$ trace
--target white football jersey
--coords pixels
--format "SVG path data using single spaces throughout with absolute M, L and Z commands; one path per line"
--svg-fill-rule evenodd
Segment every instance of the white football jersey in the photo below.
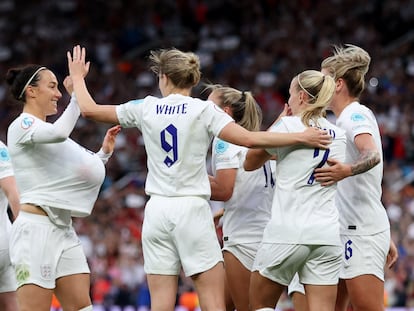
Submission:
M 345 157 L 346 140 L 345 132 L 324 118 L 319 118 L 318 126 L 329 131 L 333 139 L 329 149 L 310 148 L 303 145 L 296 145 L 284 147 L 267 149 L 269 153 L 277 155 L 276 176 L 276 191 L 273 199 L 272 216 L 264 232 L 263 241 L 271 243 L 304 244 L 340 245 L 338 211 L 334 202 L 336 186 L 323 187 L 315 180 L 313 172 L 315 168 L 325 166 L 327 158 L 333 158 L 343 161 Z M 281 132 L 288 133 L 305 131 L 305 127 L 299 117 L 293 116 L 283 118 L 271 128 L 271 132 Z
M 135 100 L 119 105 L 116 109 L 119 122 L 124 127 L 137 127 L 141 132 L 146 147 L 148 173 L 146 183 L 146 194 L 151 195 L 155 194 L 165 196 L 202 196 L 209 199 L 211 194 L 206 165 L 206 156 L 213 137 L 218 135 L 225 125 L 234 120 L 212 102 L 177 94 L 172 94 L 163 98 L 148 96 L 142 100 Z
M 344 109 L 338 118 L 336 122 L 338 126 L 346 131 L 347 143 L 345 162 L 350 163 L 356 162 L 359 156 L 359 152 L 354 142 L 355 137 L 360 134 L 367 133 L 373 137 L 381 156 L 381 162 L 367 172 L 345 178 L 338 183 L 337 204 L 340 212 L 341 232 L 348 235 L 369 235 L 384 231 L 390 226 L 386 211 L 381 201 L 382 191 L 381 187 L 383 172 L 382 147 L 381 139 L 378 125 L 374 115 L 371 110 L 357 102 L 353 102 Z
M 11 223 L 8 217 L 7 211 L 8 205 L 8 201 L 4 192 L 0 187 L 0 250 L 7 249 L 9 244 L 8 241 L 9 231 L 11 227 Z M 4 143 L 0 141 L 0 179 L 8 177 L 14 175 L 14 174 L 8 150 Z
M 227 245 L 246 243 L 261 242 L 264 229 L 267 223 L 270 219 L 272 202 L 275 184 L 274 173 L 271 168 L 270 161 L 266 162 L 264 166 L 254 171 L 244 171 L 243 165 L 248 148 L 232 144 L 215 137 L 212 147 L 212 171 L 214 176 L 218 170 L 227 169 L 237 169 L 237 173 L 232 197 L 223 204 L 225 212 L 223 218 L 223 237 Z
M 42 206 L 47 206 L 71 211 L 71 215 L 81 217 L 89 215 L 93 208 L 105 175 L 105 167 L 98 155 L 90 151 L 68 138 L 62 142 L 36 143 L 34 138 L 37 131 L 50 127 L 50 123 L 45 122 L 28 113 L 23 113 L 11 123 L 8 129 L 7 141 L 19 191 L 21 203 L 30 203 Z

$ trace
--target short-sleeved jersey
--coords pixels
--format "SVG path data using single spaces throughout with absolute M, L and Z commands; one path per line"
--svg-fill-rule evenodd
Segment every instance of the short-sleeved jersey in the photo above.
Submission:
M 9 244 L 8 241 L 9 231 L 11 227 L 11 223 L 8 217 L 7 211 L 8 205 L 8 201 L 4 191 L 0 188 L 0 250 L 7 249 Z M 14 174 L 8 150 L 5 144 L 0 141 L 0 179 L 6 178 L 14 175 Z
M 278 148 L 267 149 L 268 153 L 277 155 L 276 178 L 276 191 L 273 199 L 272 216 L 264 232 L 263 241 L 271 243 L 336 245 L 340 245 L 338 211 L 335 205 L 335 199 L 336 185 L 324 187 L 314 179 L 314 169 L 326 165 L 327 158 L 335 158 L 342 162 L 345 158 L 346 139 L 344 131 L 323 118 L 319 118 L 317 123 L 319 127 L 328 130 L 333 139 L 328 149 L 311 148 L 301 145 L 296 145 Z M 305 126 L 299 117 L 284 117 L 272 127 L 270 131 L 288 133 L 305 131 Z
M 46 122 L 28 113 L 23 113 L 11 123 L 8 129 L 7 141 L 20 194 L 20 203 L 28 203 L 71 211 L 72 216 L 84 217 L 91 213 L 105 175 L 105 167 L 98 155 L 81 146 L 69 138 L 60 143 L 33 143 L 33 136 L 38 128 L 44 126 Z
M 212 171 L 214 176 L 218 170 L 227 169 L 237 169 L 236 179 L 233 190 L 233 194 L 231 198 L 223 204 L 225 212 L 223 218 L 223 237 L 228 245 L 234 244 L 260 242 L 262 239 L 264 229 L 267 223 L 270 219 L 272 202 L 275 184 L 274 176 L 269 161 L 259 169 L 252 171 L 245 171 L 243 165 L 248 148 L 232 144 L 215 137 L 212 147 Z
M 208 199 L 211 194 L 206 165 L 206 156 L 213 138 L 218 135 L 225 125 L 234 120 L 212 102 L 176 94 L 172 94 L 163 98 L 149 96 L 142 100 L 131 101 L 116 107 L 119 123 L 124 127 L 137 127 L 142 133 L 147 155 L 148 172 L 145 189 L 148 195 L 175 196 L 202 196 Z
M 384 231 L 389 227 L 389 221 L 384 207 L 381 202 L 382 190 L 381 186 L 383 173 L 382 146 L 380 134 L 378 125 L 374 115 L 370 109 L 357 102 L 353 102 L 344 109 L 338 118 L 336 122 L 338 126 L 346 131 L 347 143 L 345 163 L 355 163 L 359 157 L 359 152 L 354 142 L 356 135 L 367 133 L 370 134 L 373 138 L 381 156 L 381 162 L 377 165 L 366 172 L 345 178 L 338 183 L 337 204 L 340 212 L 341 232 L 348 235 L 369 235 Z

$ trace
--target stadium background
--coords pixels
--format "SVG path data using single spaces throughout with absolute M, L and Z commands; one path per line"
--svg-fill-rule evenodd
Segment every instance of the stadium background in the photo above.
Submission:
M 372 55 L 371 68 L 367 76 L 367 88 L 361 100 L 375 112 L 383 134 L 384 162 L 383 201 L 391 221 L 393 238 L 400 250 L 400 258 L 395 268 L 386 272 L 384 302 L 390 310 L 414 306 L 414 115 L 413 111 L 414 85 L 414 0 L 373 0 L 369 1 L 347 0 L 254 0 L 147 0 L 82 0 L 1 0 L 0 5 L 0 94 L 0 139 L 6 141 L 7 126 L 22 109 L 8 97 L 4 76 L 9 67 L 29 63 L 38 63 L 53 69 L 61 82 L 67 73 L 66 51 L 78 43 L 87 47 L 92 66 L 86 82 L 98 103 L 121 103 L 133 98 L 141 98 L 149 94 L 159 95 L 157 82 L 147 68 L 146 57 L 150 49 L 173 46 L 181 49 L 194 51 L 201 57 L 203 81 L 225 84 L 244 90 L 251 90 L 263 109 L 265 117 L 264 128 L 279 114 L 287 97 L 290 79 L 297 73 L 305 69 L 318 69 L 322 59 L 329 54 L 333 44 L 353 43 L 364 48 Z M 93 213 L 90 217 L 75 220 L 74 225 L 83 242 L 92 272 L 92 297 L 97 310 L 147 310 L 149 301 L 143 266 L 140 238 L 143 212 L 146 199 L 143 188 L 146 174 L 145 153 L 139 132 L 135 130 L 123 130 L 117 144 L 116 150 L 107 167 L 107 176 Z M 108 126 L 80 119 L 71 137 L 92 150 L 97 150 Z M 194 300 L 192 283 L 184 277 L 180 280 L 179 309 L 191 305 Z M 279 305 L 280 310 L 290 310 L 291 304 L 286 298 Z M 201 85 L 194 90 L 194 95 L 205 97 Z M 64 109 L 69 98 L 66 94 L 61 101 L 59 110 Z

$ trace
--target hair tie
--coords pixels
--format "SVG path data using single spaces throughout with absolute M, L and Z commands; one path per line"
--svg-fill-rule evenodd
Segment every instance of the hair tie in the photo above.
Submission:
M 242 91 L 241 97 L 241 101 L 244 102 L 246 98 L 246 94 L 245 91 Z

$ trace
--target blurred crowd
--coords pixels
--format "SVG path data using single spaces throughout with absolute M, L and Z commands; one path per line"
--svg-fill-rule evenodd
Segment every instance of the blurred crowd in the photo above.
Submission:
M 203 83 L 219 83 L 243 90 L 251 90 L 264 112 L 264 129 L 280 114 L 287 99 L 290 80 L 295 74 L 306 69 L 319 69 L 321 60 L 330 53 L 334 44 L 350 43 L 361 46 L 371 54 L 372 60 L 365 91 L 360 101 L 374 110 L 382 131 L 384 155 L 383 201 L 390 218 L 393 237 L 399 248 L 400 258 L 395 268 L 387 271 L 385 301 L 386 306 L 414 306 L 414 107 L 414 0 L 293 0 L 289 1 L 267 0 L 111 0 L 39 0 L 35 1 L 1 0 L 0 5 L 0 71 L 4 77 L 8 68 L 28 63 L 37 63 L 47 66 L 57 74 L 61 82 L 67 74 L 66 51 L 78 43 L 86 47 L 91 66 L 87 79 L 90 91 L 99 103 L 116 104 L 151 94 L 159 95 L 157 79 L 147 68 L 147 58 L 149 50 L 165 47 L 175 47 L 196 52 L 201 58 Z M 146 174 L 146 156 L 140 133 L 135 129 L 124 129 L 118 139 L 115 152 L 107 166 L 107 176 L 92 216 L 74 220 L 75 228 L 82 240 L 92 271 L 92 295 L 93 303 L 109 310 L 110 305 L 131 306 L 144 310 L 149 308 L 149 293 L 146 285 L 140 239 L 143 214 L 147 198 L 143 190 Z M 93 151 L 98 151 L 107 126 L 80 118 L 72 138 Z M 0 139 L 6 141 L 7 127 L 20 109 L 10 97 L 3 77 L 0 81 Z M 180 292 L 176 300 L 182 308 L 192 309 L 197 306 L 191 282 L 183 276 L 180 281 Z M 194 91 L 194 96 L 207 97 L 201 84 Z M 70 96 L 66 93 L 60 103 L 60 111 L 65 108 Z M 286 301 L 284 310 L 288 310 L 290 304 Z

